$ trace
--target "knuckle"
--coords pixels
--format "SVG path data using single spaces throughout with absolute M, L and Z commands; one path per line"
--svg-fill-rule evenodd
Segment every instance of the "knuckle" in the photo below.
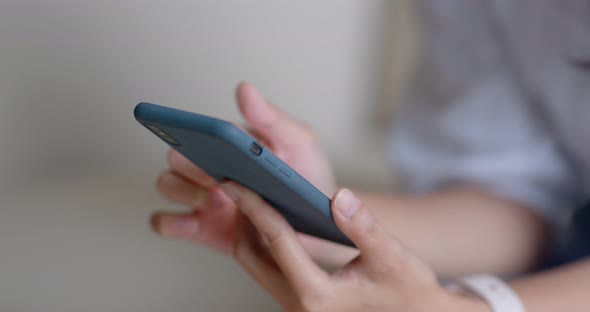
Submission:
M 358 222 L 360 222 L 359 227 L 364 236 L 366 240 L 374 241 L 380 239 L 382 235 L 381 229 L 379 225 L 369 212 L 367 208 L 364 205 L 360 207 Z
M 235 203 L 248 215 L 253 216 L 259 214 L 259 207 L 266 204 L 262 199 L 255 194 L 251 192 L 245 191 L 247 192 L 241 192 L 241 196 Z
M 281 230 L 271 231 L 266 231 L 262 233 L 261 237 L 263 241 L 264 244 L 271 250 L 275 250 L 282 245 L 284 241 L 288 234 L 286 230 L 280 229 Z
M 372 221 L 364 225 L 364 230 L 366 239 L 370 241 L 376 241 L 380 239 L 380 230 L 376 222 Z

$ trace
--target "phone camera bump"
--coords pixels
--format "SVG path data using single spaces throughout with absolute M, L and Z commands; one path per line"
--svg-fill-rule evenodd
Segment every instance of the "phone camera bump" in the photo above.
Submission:
M 168 143 L 174 145 L 179 146 L 180 144 L 177 140 L 173 138 L 163 130 L 157 126 L 153 124 L 149 123 L 145 123 L 145 126 L 149 129 L 155 134 L 162 139 Z

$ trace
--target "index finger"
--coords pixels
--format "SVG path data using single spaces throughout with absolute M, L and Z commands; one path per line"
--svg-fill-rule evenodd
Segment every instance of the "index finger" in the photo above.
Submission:
M 212 188 L 216 186 L 217 182 L 214 178 L 210 176 L 204 171 L 193 163 L 183 155 L 174 149 L 170 149 L 167 156 L 168 162 L 172 170 L 183 177 L 192 182 L 206 188 Z
M 322 289 L 322 285 L 327 282 L 329 277 L 326 272 L 316 265 L 306 252 L 300 243 L 294 230 L 280 214 L 265 202 L 256 194 L 232 182 L 222 183 L 221 187 L 230 198 L 235 201 L 238 208 L 247 216 L 258 231 L 267 246 L 268 250 L 287 279 L 294 289 L 299 294 L 303 294 L 307 292 L 316 292 Z

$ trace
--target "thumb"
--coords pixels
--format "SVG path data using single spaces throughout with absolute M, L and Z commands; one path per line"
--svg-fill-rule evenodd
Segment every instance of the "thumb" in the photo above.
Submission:
M 375 219 L 368 209 L 358 198 L 354 193 L 347 189 L 342 189 L 335 194 L 332 203 L 332 211 L 334 219 L 337 225 L 346 236 L 356 245 L 360 252 L 362 258 L 369 262 L 373 262 L 378 265 L 388 263 L 405 251 L 401 243 L 387 233 Z
M 283 111 L 267 102 L 251 84 L 243 82 L 237 87 L 236 95 L 239 108 L 242 115 L 253 130 L 265 140 L 269 143 L 276 146 L 287 138 L 291 137 L 297 133 L 299 125 L 297 122 L 289 118 Z

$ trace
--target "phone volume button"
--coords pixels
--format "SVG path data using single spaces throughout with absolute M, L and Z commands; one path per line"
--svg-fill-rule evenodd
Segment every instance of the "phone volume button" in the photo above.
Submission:
M 267 162 L 274 167 L 277 167 L 277 162 L 271 158 L 270 157 L 266 157 L 264 158 L 266 162 Z
M 291 173 L 287 168 L 283 167 L 279 167 L 279 171 L 284 175 L 289 178 L 293 175 Z

